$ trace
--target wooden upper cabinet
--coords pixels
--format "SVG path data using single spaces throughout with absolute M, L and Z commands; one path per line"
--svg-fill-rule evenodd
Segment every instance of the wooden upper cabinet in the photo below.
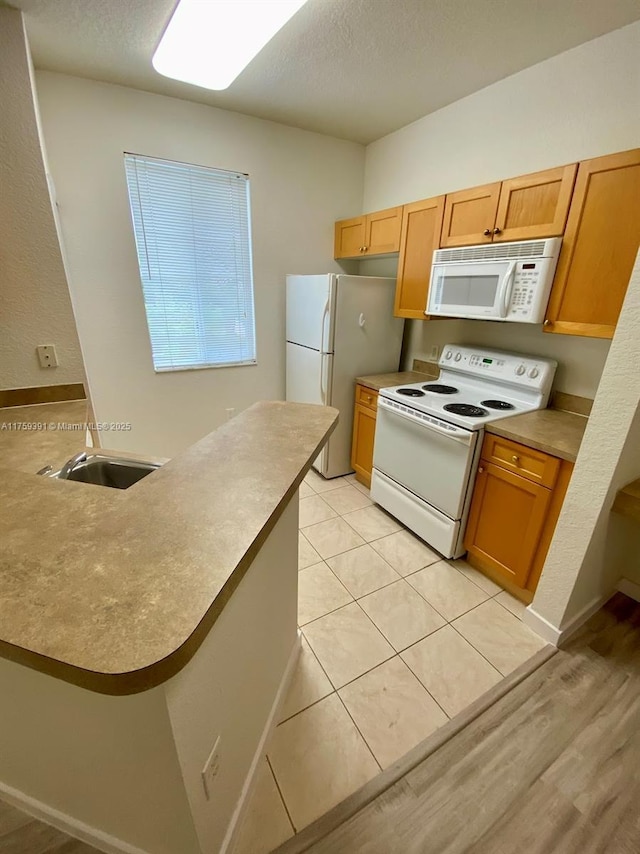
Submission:
M 604 338 L 612 338 L 640 242 L 640 148 L 631 151 L 600 157 L 580 163 L 557 270 L 547 312 L 544 331 Z
M 334 258 L 345 258 L 354 257 L 360 255 L 365 244 L 366 219 L 364 215 L 356 218 L 335 222 Z
M 558 236 L 564 233 L 578 164 L 569 165 L 507 180 L 502 182 L 493 236 L 494 241 L 516 241 Z
M 400 206 L 373 213 L 366 215 L 365 255 L 393 253 L 399 251 L 403 208 Z
M 443 225 L 440 242 L 440 247 L 452 247 L 492 242 L 493 231 L 498 205 L 501 184 L 498 182 L 466 190 L 459 191 L 446 196 Z
M 351 258 L 394 253 L 399 251 L 402 216 L 402 206 L 376 212 L 351 219 L 335 222 L 334 258 Z
M 394 316 L 424 320 L 431 272 L 433 251 L 438 247 L 443 220 L 445 197 L 441 196 L 405 205 L 403 211 L 399 261 L 394 308 Z
M 470 245 L 494 242 L 528 240 L 562 235 L 566 224 L 577 167 L 577 163 L 536 173 L 447 195 L 440 247 L 448 247 Z

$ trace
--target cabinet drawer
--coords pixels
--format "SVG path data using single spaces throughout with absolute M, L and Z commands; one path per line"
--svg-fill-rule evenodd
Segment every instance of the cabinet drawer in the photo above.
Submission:
M 548 488 L 552 488 L 555 484 L 560 466 L 559 459 L 515 442 L 488 433 L 484 440 L 482 451 L 482 459 L 487 462 L 496 464 L 525 478 Z
M 378 392 L 364 386 L 358 385 L 356 387 L 356 404 L 359 404 L 374 410 L 377 408 Z

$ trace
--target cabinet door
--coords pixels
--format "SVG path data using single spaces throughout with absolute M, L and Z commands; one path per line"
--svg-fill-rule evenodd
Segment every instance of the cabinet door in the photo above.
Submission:
M 441 196 L 403 206 L 403 212 L 399 262 L 394 309 L 394 316 L 427 320 L 424 312 L 427 302 L 431 271 L 433 251 L 438 247 L 443 218 L 445 196 Z
M 363 254 L 365 245 L 365 217 L 363 216 L 346 220 L 335 222 L 334 257 L 339 258 L 357 257 Z
M 402 206 L 367 214 L 366 218 L 365 255 L 393 253 L 399 251 L 402 219 Z
M 376 411 L 357 403 L 354 410 L 354 418 L 352 452 L 351 464 L 356 474 L 358 480 L 370 487 L 373 462 L 373 454 L 376 420 Z
M 539 540 L 543 530 L 551 497 L 551 490 L 492 464 L 483 463 L 478 469 L 465 540 L 465 545 L 469 552 L 513 584 L 524 589 L 532 568 Z
M 507 180 L 502 183 L 494 231 L 494 241 L 516 241 L 563 235 L 566 222 L 578 164 L 569 165 Z
M 544 331 L 604 338 L 612 338 L 640 242 L 640 149 L 580 162 L 561 253 L 545 320 Z
M 440 247 L 449 247 L 487 243 L 492 241 L 501 184 L 498 182 L 446 195 L 444 219 L 440 243 Z

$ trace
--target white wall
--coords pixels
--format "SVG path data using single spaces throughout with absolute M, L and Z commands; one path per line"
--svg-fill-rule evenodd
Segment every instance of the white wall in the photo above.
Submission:
M 214 108 L 116 86 L 40 71 L 36 78 L 46 143 L 56 187 L 69 265 L 70 284 L 97 420 L 133 422 L 132 433 L 102 435 L 102 443 L 111 447 L 171 456 L 223 422 L 228 407 L 240 410 L 260 399 L 284 398 L 284 277 L 287 272 L 314 273 L 339 269 L 333 260 L 333 222 L 362 208 L 364 148 L 359 145 Z M 127 151 L 250 173 L 258 366 L 154 374 L 129 213 L 122 152 Z
M 531 607 L 532 611 L 556 628 L 562 628 L 613 591 L 621 574 L 629 574 L 624 566 L 627 561 L 637 564 L 637 556 L 626 554 L 631 542 L 617 523 L 610 524 L 610 509 L 618 489 L 640 476 L 640 417 L 637 412 L 640 399 L 640 335 L 640 253 L 631 278 L 598 392 L 537 591 Z
M 47 181 L 38 125 L 29 52 L 21 14 L 7 7 L 0 7 L 0 111 L 2 126 L 0 137 L 0 184 L 1 188 L 0 223 L 0 389 L 49 385 L 84 381 L 84 370 Z M 44 369 L 39 366 L 35 349 L 39 344 L 55 344 L 60 364 L 57 368 Z
M 640 145 L 640 21 L 538 64 L 444 108 L 369 145 L 366 152 L 364 211 L 371 211 Z M 562 364 L 555 386 L 564 391 L 593 397 L 607 354 L 610 342 L 544 333 L 538 328 L 492 323 L 439 321 L 435 323 L 409 320 L 408 359 L 427 356 L 433 344 L 443 345 L 448 339 L 527 351 L 560 359 Z

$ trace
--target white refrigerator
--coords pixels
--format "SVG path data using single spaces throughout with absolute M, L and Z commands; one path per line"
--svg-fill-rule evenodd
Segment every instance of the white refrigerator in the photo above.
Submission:
M 393 316 L 395 280 L 391 278 L 326 274 L 322 275 L 288 275 L 286 281 L 286 397 L 287 401 L 320 404 L 336 407 L 340 413 L 338 425 L 314 463 L 314 468 L 326 478 L 338 477 L 353 471 L 350 464 L 355 389 L 354 380 L 357 376 L 397 371 L 400 358 L 404 321 Z

